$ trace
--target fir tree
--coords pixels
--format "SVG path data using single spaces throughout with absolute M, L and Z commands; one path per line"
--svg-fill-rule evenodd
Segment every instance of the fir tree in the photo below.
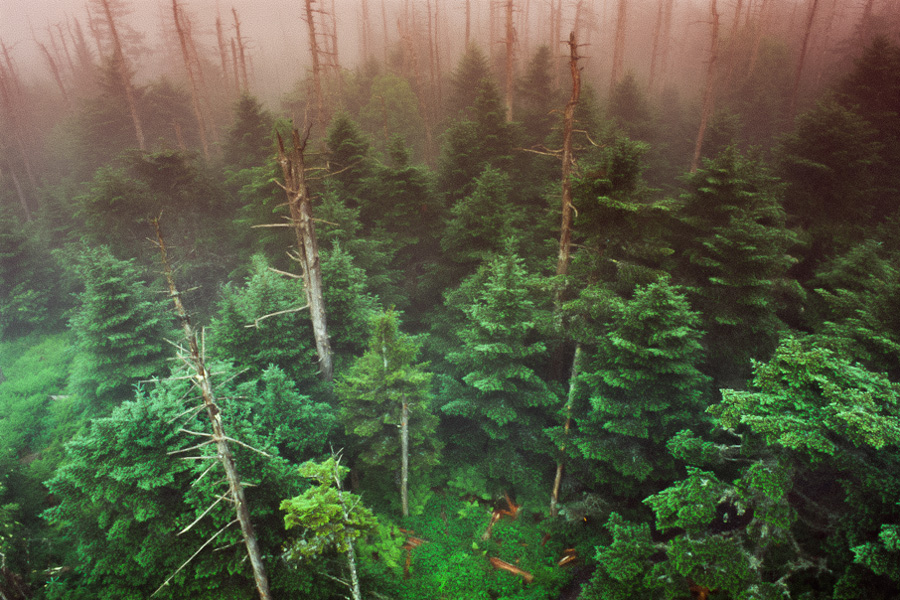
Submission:
M 540 469 L 538 456 L 552 454 L 552 446 L 542 433 L 560 399 L 539 371 L 547 359 L 546 345 L 538 336 L 539 323 L 545 318 L 543 308 L 534 300 L 534 288 L 521 258 L 513 254 L 495 258 L 464 282 L 458 291 L 448 296 L 447 304 L 461 313 L 455 329 L 456 345 L 447 354 L 451 375 L 441 381 L 442 412 L 452 417 L 447 427 L 451 442 L 461 454 L 463 464 L 478 464 L 486 477 L 496 482 L 512 482 L 524 488 L 540 481 L 534 470 Z
M 77 268 L 85 287 L 79 298 L 79 305 L 69 324 L 75 333 L 77 353 L 72 369 L 71 388 L 95 412 L 105 412 L 111 407 L 131 397 L 133 384 L 162 374 L 170 352 L 165 340 L 172 330 L 172 324 L 162 297 L 153 293 L 143 282 L 140 273 L 131 261 L 123 261 L 114 257 L 107 247 L 92 248 L 85 247 Z
M 341 415 L 347 434 L 355 437 L 361 462 L 371 468 L 384 469 L 400 475 L 402 461 L 411 459 L 411 468 L 419 478 L 426 474 L 438 461 L 440 444 L 436 438 L 437 416 L 432 412 L 430 390 L 431 374 L 425 370 L 426 364 L 415 362 L 420 345 L 411 337 L 400 331 L 398 317 L 392 308 L 373 318 L 369 347 L 336 382 L 335 392 L 342 405 Z M 405 417 L 408 428 L 408 455 L 403 458 L 401 447 L 401 426 Z
M 577 427 L 572 434 L 573 444 L 584 458 L 602 462 L 602 467 L 594 473 L 606 481 L 615 481 L 623 475 L 635 481 L 673 479 L 675 466 L 665 451 L 665 442 L 679 430 L 693 426 L 703 408 L 709 381 L 698 369 L 703 360 L 699 315 L 692 311 L 684 295 L 664 279 L 646 286 L 638 286 L 631 300 L 624 301 L 613 297 L 594 296 L 588 290 L 580 302 L 599 302 L 607 305 L 587 308 L 592 312 L 600 311 L 609 314 L 608 325 L 580 340 L 587 348 L 578 384 L 589 405 L 575 410 Z
M 226 134 L 226 138 L 223 144 L 223 159 L 226 165 L 235 171 L 264 165 L 274 154 L 272 135 L 274 120 L 271 114 L 267 112 L 256 98 L 245 92 L 235 104 L 233 122 Z

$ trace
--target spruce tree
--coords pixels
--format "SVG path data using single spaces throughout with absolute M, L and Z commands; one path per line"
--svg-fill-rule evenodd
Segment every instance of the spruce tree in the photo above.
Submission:
M 257 99 L 245 91 L 235 104 L 233 122 L 226 134 L 226 138 L 223 144 L 223 159 L 226 165 L 234 171 L 261 166 L 274 155 L 274 149 L 272 135 L 274 124 L 274 120 L 271 114 L 265 110 Z
M 695 426 L 703 409 L 710 381 L 698 369 L 703 360 L 699 314 L 692 311 L 683 293 L 666 279 L 645 286 L 638 286 L 632 299 L 624 300 L 608 295 L 596 295 L 588 289 L 578 302 L 585 304 L 601 303 L 605 306 L 586 306 L 585 311 L 599 313 L 604 322 L 575 334 L 586 348 L 578 383 L 581 399 L 579 407 L 574 407 L 576 428 L 571 435 L 575 453 L 589 460 L 602 463 L 594 476 L 605 482 L 620 480 L 623 474 L 629 481 L 670 480 L 675 476 L 674 463 L 665 451 L 665 443 L 679 430 Z
M 538 334 L 540 322 L 546 318 L 546 308 L 535 300 L 535 287 L 519 256 L 509 254 L 496 257 L 463 283 L 459 290 L 448 296 L 448 305 L 458 314 L 455 329 L 456 342 L 446 357 L 450 365 L 450 374 L 441 381 L 442 412 L 453 418 L 448 421 L 447 430 L 464 470 L 475 467 L 481 470 L 480 476 L 504 485 L 517 484 L 522 490 L 538 483 L 543 469 L 538 457 L 553 454 L 552 445 L 542 432 L 549 422 L 560 397 L 540 372 L 548 358 L 546 346 Z
M 164 304 L 164 298 L 147 287 L 133 261 L 118 260 L 105 245 L 98 248 L 84 248 L 76 267 L 85 287 L 70 323 L 75 335 L 77 352 L 74 361 L 70 386 L 83 402 L 90 406 L 91 412 L 103 412 L 131 397 L 133 384 L 163 374 L 170 351 L 165 339 L 171 335 L 173 324 Z
M 677 282 L 686 286 L 690 302 L 703 316 L 703 328 L 707 331 L 708 359 L 719 378 L 745 378 L 749 359 L 763 357 L 773 350 L 778 336 L 784 326 L 778 315 L 787 296 L 797 286 L 787 281 L 787 271 L 794 261 L 787 253 L 796 243 L 795 235 L 786 226 L 777 185 L 762 162 L 745 158 L 731 147 L 687 177 L 688 192 L 682 195 L 675 215 L 676 221 L 672 260 L 669 266 Z
M 437 416 L 432 412 L 430 386 L 432 375 L 425 370 L 426 364 L 415 362 L 420 346 L 413 337 L 400 332 L 398 316 L 392 308 L 373 318 L 368 350 L 335 382 L 335 393 L 341 404 L 341 415 L 347 434 L 354 436 L 360 462 L 370 468 L 381 469 L 400 475 L 403 462 L 411 459 L 411 468 L 419 479 L 423 476 L 438 462 L 440 444 L 436 438 Z M 408 429 L 408 456 L 403 456 L 401 435 L 404 418 Z

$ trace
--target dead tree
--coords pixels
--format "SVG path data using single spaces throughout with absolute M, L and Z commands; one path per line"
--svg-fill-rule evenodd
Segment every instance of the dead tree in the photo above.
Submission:
M 754 41 L 747 71 L 748 75 L 753 73 L 757 62 L 762 39 L 766 24 L 767 10 L 769 6 L 769 0 L 762 0 L 759 12 L 759 15 L 756 26 L 756 30 L 754 34 Z
M 505 59 L 505 88 L 506 121 L 511 123 L 513 119 L 514 77 L 514 56 L 516 37 L 513 20 L 514 8 L 514 4 L 513 0 L 506 0 L 506 16 L 505 39 L 506 50 Z
M 389 40 L 387 12 L 385 0 L 382 0 L 381 7 L 383 30 L 383 61 L 386 66 L 388 63 Z
M 314 95 L 316 103 L 317 113 L 320 118 L 324 111 L 324 102 L 321 77 L 322 75 L 322 67 L 320 63 L 321 50 L 319 46 L 316 30 L 315 12 L 313 8 L 313 4 L 314 0 L 305 0 L 305 22 L 307 23 L 309 44 L 312 63 L 312 71 Z
M 558 506 L 559 494 L 564 468 L 565 453 L 571 426 L 572 414 L 572 409 L 575 398 L 576 382 L 580 372 L 582 349 L 580 344 L 576 344 L 574 356 L 569 383 L 569 389 L 565 411 L 566 415 L 563 432 L 563 440 L 559 446 L 559 456 L 552 491 L 550 505 L 550 516 L 555 518 L 558 514 Z
M 241 92 L 241 84 L 238 66 L 238 55 L 235 38 L 231 38 L 230 43 L 231 49 L 232 65 L 234 76 L 235 91 L 239 96 Z
M 361 0 L 361 4 L 362 24 L 361 28 L 362 58 L 364 63 L 368 61 L 372 57 L 371 48 L 371 29 L 368 4 L 368 0 Z
M 200 351 L 195 332 L 175 284 L 165 244 L 158 220 L 154 220 L 157 239 L 169 292 L 184 335 L 184 340 L 187 345 L 180 357 L 193 373 L 191 380 L 198 390 L 211 425 L 212 434 L 199 434 L 210 438 L 210 442 L 215 444 L 217 459 L 224 469 L 229 489 L 228 499 L 233 504 L 251 565 L 260 600 L 271 600 L 267 575 L 250 516 L 242 484 L 231 451 L 229 441 L 233 441 L 225 433 L 220 408 L 215 399 L 210 373 L 206 366 L 204 357 Z M 191 527 L 193 522 L 184 531 Z
M 818 0 L 810 0 L 810 6 L 808 14 L 795 73 L 790 97 L 789 108 L 789 117 L 795 114 L 798 98 L 803 70 L 808 48 L 809 41 L 814 22 L 818 4 Z
M 69 46 L 62 28 L 62 24 L 58 22 L 55 26 L 60 40 L 69 69 L 73 76 L 77 76 L 77 72 L 75 64 L 69 49 Z M 48 25 L 48 32 L 52 38 L 54 37 Z
M 471 0 L 465 0 L 465 47 L 468 48 L 470 43 L 471 25 Z
M 220 16 L 217 16 L 215 23 L 216 31 L 217 43 L 220 57 L 222 78 L 223 82 L 226 87 L 229 85 L 229 76 L 227 62 L 227 50 L 225 44 L 224 34 Z
M 67 105 L 69 104 L 69 96 L 63 81 L 56 61 L 49 51 L 45 44 L 38 42 L 35 40 L 43 55 L 53 76 L 54 80 L 62 95 L 64 103 Z
M 133 123 L 139 149 L 144 152 L 147 148 L 141 119 L 138 110 L 131 77 L 126 57 L 124 53 L 115 19 L 110 6 L 110 0 L 99 0 L 103 10 L 113 46 L 113 61 L 116 74 L 124 90 L 125 98 Z
M 648 90 L 652 93 L 654 89 L 657 65 L 657 58 L 660 53 L 660 47 L 661 33 L 663 26 L 663 22 L 665 18 L 665 8 L 666 0 L 658 0 L 657 16 L 654 27 L 653 40 L 653 44 L 651 54 L 651 60 L 648 83 Z
M 178 37 L 185 69 L 188 76 L 191 88 L 191 98 L 193 111 L 197 122 L 198 130 L 204 157 L 209 160 L 209 147 L 206 135 L 206 125 L 201 106 L 200 91 L 195 73 L 192 59 L 189 51 L 187 26 L 183 22 L 184 18 L 183 11 L 176 0 L 172 0 L 173 19 Z
M 297 246 L 296 253 L 291 256 L 301 265 L 305 294 L 311 317 L 321 375 L 324 380 L 330 382 L 333 377 L 333 358 L 327 328 L 321 269 L 316 235 L 313 220 L 310 194 L 305 180 L 304 153 L 306 145 L 306 138 L 301 140 L 298 130 L 294 128 L 292 134 L 292 148 L 290 153 L 286 152 L 282 138 L 278 134 L 278 158 L 284 177 L 284 184 L 278 184 L 286 193 L 291 216 L 291 221 L 296 234 Z
M 570 58 L 569 65 L 572 78 L 572 93 L 564 111 L 562 163 L 562 213 L 557 271 L 557 275 L 566 277 L 571 259 L 571 240 L 573 219 L 572 184 L 571 180 L 574 161 L 572 138 L 574 127 L 574 115 L 579 101 L 581 89 L 581 74 L 578 65 L 579 56 L 576 35 L 573 30 L 569 37 Z M 563 453 L 565 449 L 565 444 L 561 444 L 550 502 L 550 516 L 556 516 L 558 512 L 558 496 L 564 465 Z M 557 309 L 560 322 L 562 318 L 561 306 L 565 293 L 565 284 L 557 292 Z M 571 416 L 572 390 L 566 408 L 567 412 L 565 435 L 568 435 Z M 579 355 L 577 349 L 571 386 L 573 385 Z
M 625 36 L 626 32 L 627 12 L 627 0 L 618 0 L 618 5 L 614 43 L 611 75 L 609 92 L 611 96 L 623 73 L 624 67 Z
M 241 88 L 244 92 L 249 90 L 249 84 L 247 68 L 245 46 L 243 37 L 241 36 L 240 27 L 240 23 L 236 9 L 232 8 L 235 31 L 235 39 L 237 46 L 239 59 L 241 70 L 242 84 Z M 235 72 L 235 76 L 237 77 L 237 72 Z
M 574 114 L 579 101 L 581 89 L 581 70 L 577 63 L 580 58 L 575 33 L 571 32 L 569 40 L 570 58 L 569 64 L 572 80 L 572 93 L 564 111 L 562 162 L 562 217 L 557 269 L 557 275 L 567 275 L 571 256 L 571 233 L 573 217 L 572 190 L 571 176 L 574 164 L 574 157 L 572 139 L 574 127 Z
M 699 164 L 706 129 L 710 118 L 713 112 L 715 89 L 716 66 L 718 54 L 719 20 L 719 14 L 717 10 L 716 0 L 711 0 L 711 11 L 712 21 L 710 53 L 701 112 L 701 119 L 690 169 L 691 174 L 697 171 Z

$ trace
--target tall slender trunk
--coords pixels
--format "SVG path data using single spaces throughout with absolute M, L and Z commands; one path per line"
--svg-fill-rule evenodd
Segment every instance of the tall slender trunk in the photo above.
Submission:
M 231 498 L 242 533 L 245 546 L 247 550 L 260 600 L 271 600 L 267 575 L 255 533 L 251 521 L 248 507 L 240 477 L 237 470 L 224 429 L 220 410 L 216 403 L 210 378 L 210 373 L 206 367 L 204 358 L 200 353 L 196 335 L 175 284 L 167 253 L 167 249 L 157 220 L 154 220 L 156 232 L 169 292 L 174 304 L 190 354 L 188 361 L 195 372 L 193 379 L 200 391 L 204 405 L 212 427 L 212 439 L 215 441 L 218 459 L 224 468 Z
M 66 59 L 69 69 L 73 76 L 77 76 L 77 72 L 73 57 L 69 50 L 69 46 L 63 31 L 61 23 L 57 23 L 55 27 L 56 27 Z M 74 37 L 73 39 L 73 45 L 74 43 Z
M 292 133 L 293 147 L 289 155 L 285 150 L 283 140 L 278 135 L 278 157 L 284 177 L 284 183 L 281 187 L 285 190 L 297 241 L 297 250 L 296 257 L 302 268 L 305 293 L 310 312 L 321 375 L 324 380 L 330 382 L 333 377 L 333 359 L 327 327 L 320 261 L 309 192 L 305 179 L 304 154 L 306 140 L 301 141 L 298 130 L 294 129 Z
M 811 0 L 800 51 L 798 62 L 796 67 L 789 105 L 789 116 L 793 117 L 796 110 L 804 65 L 808 48 L 809 41 L 815 18 L 815 14 L 818 6 L 818 0 Z
M 609 94 L 611 95 L 623 74 L 624 65 L 625 40 L 627 16 L 627 0 L 618 0 L 618 7 L 615 34 Z
M 114 58 L 117 74 L 124 89 L 126 102 L 130 112 L 139 148 L 142 152 L 147 150 L 141 118 L 139 114 L 126 58 L 123 51 L 118 33 L 108 0 L 100 0 L 102 5 L 113 42 Z
M 227 62 L 227 52 L 224 39 L 224 34 L 221 19 L 218 15 L 215 22 L 218 49 L 220 57 L 222 77 L 225 87 L 229 85 L 229 78 Z
M 401 425 L 400 429 L 401 433 L 401 501 L 402 517 L 409 517 L 408 485 L 409 475 L 409 407 L 405 397 L 403 396 L 401 410 Z
M 506 47 L 505 66 L 505 88 L 506 121 L 511 123 L 513 119 L 514 79 L 514 58 L 515 32 L 513 20 L 514 8 L 513 0 L 506 0 L 506 26 L 505 43 Z
M 184 64 L 189 80 L 191 88 L 191 100 L 193 110 L 197 123 L 198 131 L 204 156 L 207 161 L 210 159 L 209 151 L 209 147 L 206 135 L 206 124 L 202 113 L 200 101 L 200 92 L 194 71 L 192 62 L 188 46 L 186 28 L 182 21 L 183 14 L 178 4 L 177 0 L 172 0 L 172 4 L 173 18 L 178 36 Z
M 699 165 L 706 128 L 713 111 L 715 86 L 716 67 L 718 52 L 719 22 L 719 15 L 717 9 L 716 0 L 711 0 L 711 7 L 712 25 L 710 55 L 704 92 L 700 124 L 691 165 L 690 172 L 696 172 Z
M 559 455 L 555 477 L 551 496 L 550 509 L 550 516 L 555 518 L 558 514 L 558 504 L 560 487 L 564 470 L 565 452 L 571 426 L 572 412 L 572 407 L 575 397 L 577 379 L 579 375 L 582 352 L 581 344 L 576 344 L 569 384 L 569 389 L 565 411 L 566 417 L 564 427 L 564 435 L 563 440 L 559 447 Z
M 245 49 L 244 42 L 240 30 L 240 23 L 236 9 L 232 8 L 234 22 L 236 43 L 237 44 L 239 61 L 241 69 L 242 85 L 242 91 L 249 91 L 249 82 Z
M 316 103 L 317 114 L 321 116 L 324 111 L 324 102 L 322 89 L 321 76 L 320 53 L 316 31 L 315 16 L 312 5 L 313 0 L 305 0 L 305 19 L 307 24 L 309 44 L 312 62 L 312 70 L 314 90 L 314 95 Z
M 371 32 L 368 3 L 368 0 L 361 0 L 361 7 L 362 21 L 360 30 L 362 51 L 362 61 L 364 65 L 371 57 Z
M 562 166 L 562 217 L 557 269 L 557 275 L 567 275 L 571 256 L 571 233 L 573 217 L 572 190 L 571 176 L 574 163 L 574 155 L 572 145 L 572 135 L 574 127 L 574 114 L 579 101 L 581 89 L 581 73 L 577 63 L 579 59 L 576 35 L 573 31 L 570 35 L 569 41 L 570 59 L 569 63 L 572 80 L 572 94 L 564 109 Z
M 759 13 L 759 17 L 757 21 L 756 30 L 754 34 L 754 42 L 747 71 L 748 75 L 753 74 L 757 62 L 762 39 L 766 24 L 767 10 L 769 6 L 769 0 L 762 0 Z
M 62 95 L 64 103 L 67 105 L 69 104 L 69 96 L 64 84 L 57 64 L 45 44 L 38 42 L 36 42 L 43 54 L 47 62 L 53 76 L 55 82 Z
M 241 91 L 241 87 L 238 62 L 238 54 L 236 46 L 236 42 L 234 38 L 230 38 L 230 42 L 232 61 L 232 67 L 234 75 L 234 82 L 236 94 L 240 95 Z

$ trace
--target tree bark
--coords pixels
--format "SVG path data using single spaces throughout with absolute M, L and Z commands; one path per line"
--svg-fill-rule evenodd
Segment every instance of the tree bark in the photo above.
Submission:
M 314 95 L 316 103 L 317 114 L 321 116 L 324 111 L 324 104 L 321 79 L 320 53 L 316 31 L 314 10 L 312 6 L 313 0 L 305 0 L 305 18 L 308 29 L 308 37 L 312 63 L 312 70 L 314 90 Z
M 223 26 L 222 28 L 221 18 L 217 16 L 215 24 L 216 29 L 217 43 L 219 51 L 221 66 L 222 76 L 225 87 L 229 86 L 229 78 L 227 62 L 227 52 L 224 39 Z
M 297 254 L 296 258 L 301 265 L 305 292 L 310 311 L 321 375 L 325 381 L 331 381 L 333 377 L 333 358 L 328 333 L 319 255 L 312 214 L 311 201 L 305 179 L 303 152 L 306 144 L 305 140 L 301 141 L 298 130 L 293 128 L 292 137 L 293 147 L 289 155 L 285 150 L 283 140 L 278 136 L 278 156 L 284 177 L 284 183 L 281 187 L 285 190 L 297 241 Z
M 271 600 L 271 596 L 266 571 L 252 524 L 243 488 L 222 423 L 221 412 L 215 401 L 209 372 L 205 365 L 205 361 L 199 350 L 196 336 L 175 284 L 167 253 L 167 249 L 161 232 L 158 220 L 154 220 L 166 279 L 169 291 L 186 340 L 189 346 L 189 362 L 195 372 L 193 382 L 200 390 L 204 406 L 212 426 L 212 439 L 216 442 L 217 456 L 225 471 L 231 497 L 251 564 L 257 589 L 261 600 Z
M 401 416 L 401 498 L 402 517 L 409 517 L 408 487 L 409 473 L 409 407 L 404 396 L 402 399 Z
M 690 170 L 691 174 L 696 172 L 699 165 L 706 128 L 713 111 L 714 99 L 716 67 L 718 52 L 719 15 L 717 9 L 716 0 L 711 0 L 712 30 L 711 35 L 710 58 L 708 65 L 700 123 Z
M 577 63 L 580 58 L 578 54 L 578 46 L 574 30 L 570 35 L 568 43 L 570 51 L 570 70 L 572 78 L 572 93 L 564 111 L 563 136 L 562 171 L 562 217 L 557 269 L 557 275 L 567 275 L 570 259 L 571 234 L 573 215 L 571 176 L 574 160 L 572 145 L 572 135 L 574 127 L 574 115 L 580 97 L 581 85 L 581 73 Z
M 249 82 L 248 75 L 244 42 L 240 32 L 240 23 L 236 9 L 233 6 L 232 10 L 235 29 L 235 34 L 241 71 L 242 81 L 242 90 L 245 91 L 249 90 Z M 234 76 L 238 76 L 237 71 Z
M 197 121 L 198 131 L 204 156 L 207 161 L 210 159 L 209 151 L 209 147 L 206 135 L 206 127 L 200 104 L 200 93 L 194 71 L 188 45 L 186 28 L 182 22 L 182 12 L 178 4 L 177 0 L 172 0 L 172 5 L 173 17 L 181 49 L 184 64 L 189 80 L 191 87 L 191 96 L 193 112 Z
M 124 89 L 126 102 L 129 108 L 140 151 L 147 151 L 142 122 L 138 111 L 131 78 L 128 69 L 126 58 L 123 51 L 118 33 L 108 0 L 100 0 L 106 17 L 113 43 L 115 65 L 117 74 Z
M 559 449 L 559 454 L 550 503 L 550 516 L 555 518 L 558 514 L 558 502 L 562 476 L 564 471 L 565 453 L 568 438 L 571 424 L 572 408 L 576 387 L 576 381 L 580 371 L 580 366 L 582 354 L 581 344 L 577 344 L 575 350 L 571 373 L 569 384 L 569 389 L 566 407 L 565 408 L 566 418 L 564 428 L 564 437 Z

